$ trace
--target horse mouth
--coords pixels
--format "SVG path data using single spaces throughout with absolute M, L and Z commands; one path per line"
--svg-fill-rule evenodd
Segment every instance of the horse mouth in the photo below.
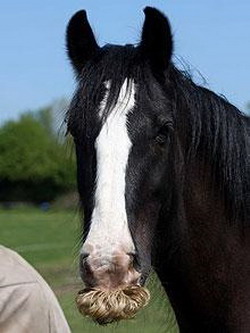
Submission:
M 134 318 L 138 311 L 143 308 L 147 305 L 150 299 L 150 294 L 148 290 L 140 285 L 129 285 L 123 287 L 112 290 L 104 290 L 96 288 L 86 288 L 80 291 L 79 292 L 76 298 L 76 302 L 79 312 L 85 316 L 92 318 L 96 322 L 101 325 L 109 324 L 110 323 L 119 321 L 123 319 L 130 319 Z

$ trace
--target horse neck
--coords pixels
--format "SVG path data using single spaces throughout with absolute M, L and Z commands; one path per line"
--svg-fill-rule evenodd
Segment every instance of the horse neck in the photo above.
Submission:
M 188 169 L 184 179 L 183 194 L 178 196 L 177 192 L 172 201 L 178 201 L 165 221 L 161 221 L 165 229 L 160 231 L 165 237 L 159 236 L 162 241 L 161 249 L 156 266 L 158 275 L 167 293 L 174 308 L 178 322 L 183 332 L 230 332 L 233 328 L 238 329 L 243 325 L 250 328 L 250 287 L 249 283 L 250 265 L 250 232 L 245 232 L 245 238 L 243 242 L 241 231 L 237 224 L 232 225 L 226 216 L 224 203 L 218 191 L 211 181 L 209 166 L 200 165 L 201 161 L 196 160 Z

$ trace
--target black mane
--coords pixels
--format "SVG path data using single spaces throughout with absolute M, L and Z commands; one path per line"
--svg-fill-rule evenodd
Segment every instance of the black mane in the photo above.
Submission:
M 197 155 L 209 164 L 213 172 L 212 179 L 217 182 L 221 182 L 219 186 L 226 201 L 226 206 L 230 213 L 230 220 L 240 219 L 245 224 L 249 215 L 249 205 L 250 177 L 249 173 L 250 141 L 250 118 L 246 116 L 224 98 L 205 88 L 197 85 L 193 82 L 189 75 L 172 66 L 170 73 L 170 81 L 173 88 L 176 92 L 176 113 L 180 110 L 186 114 L 182 114 L 187 122 L 186 127 L 190 129 L 191 139 L 187 142 L 191 143 L 187 152 L 187 158 L 196 158 Z

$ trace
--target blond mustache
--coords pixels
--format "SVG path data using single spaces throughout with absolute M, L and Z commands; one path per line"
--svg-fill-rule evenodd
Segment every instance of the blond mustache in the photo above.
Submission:
M 137 312 L 141 309 L 147 305 L 150 299 L 150 295 L 149 290 L 145 288 L 140 286 L 134 285 L 136 286 L 127 286 L 122 289 L 112 290 L 89 289 L 85 289 L 79 292 L 76 298 L 76 302 L 79 312 L 84 315 L 92 318 L 92 319 L 100 324 L 106 324 L 124 319 L 129 319 L 134 318 Z

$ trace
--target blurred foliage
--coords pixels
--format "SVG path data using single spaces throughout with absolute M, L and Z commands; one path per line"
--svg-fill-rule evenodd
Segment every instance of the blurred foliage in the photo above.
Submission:
M 3 125 L 0 129 L 0 201 L 30 201 L 35 202 L 50 201 L 54 199 L 59 195 L 75 188 L 75 160 L 71 150 L 71 157 L 68 150 L 72 146 L 69 138 L 59 142 L 53 124 L 53 119 L 52 108 L 48 107 L 40 110 L 36 113 L 28 112 L 22 115 L 18 121 L 11 121 Z

